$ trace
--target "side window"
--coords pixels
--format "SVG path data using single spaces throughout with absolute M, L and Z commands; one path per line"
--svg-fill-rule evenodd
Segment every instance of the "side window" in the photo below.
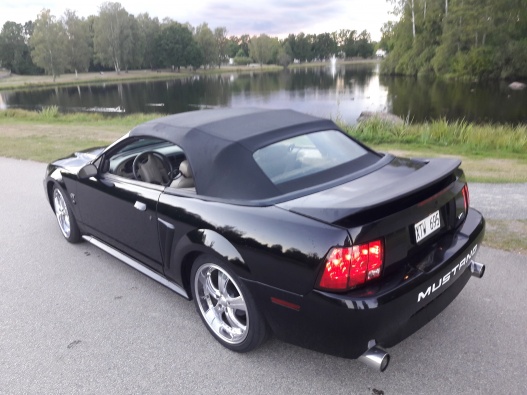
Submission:
M 149 137 L 141 138 L 134 137 L 124 141 L 106 156 L 102 172 L 107 173 L 134 180 L 160 185 L 170 185 L 173 180 L 177 177 L 180 165 L 185 159 L 185 155 L 181 148 L 167 141 Z

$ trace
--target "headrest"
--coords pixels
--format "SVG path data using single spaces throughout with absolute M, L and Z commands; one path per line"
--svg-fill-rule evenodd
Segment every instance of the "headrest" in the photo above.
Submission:
M 188 160 L 185 160 L 181 162 L 179 166 L 179 170 L 184 177 L 188 178 L 192 178 L 193 176 L 193 174 L 189 164 Z

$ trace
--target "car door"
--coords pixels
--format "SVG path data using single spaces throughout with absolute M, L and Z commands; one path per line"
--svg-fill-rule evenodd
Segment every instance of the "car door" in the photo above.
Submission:
M 162 261 L 158 236 L 156 206 L 164 187 L 139 181 L 131 180 L 108 173 L 104 173 L 97 178 L 93 177 L 80 181 L 77 189 L 76 204 L 80 207 L 81 219 L 87 229 L 94 236 L 158 271 L 162 272 Z

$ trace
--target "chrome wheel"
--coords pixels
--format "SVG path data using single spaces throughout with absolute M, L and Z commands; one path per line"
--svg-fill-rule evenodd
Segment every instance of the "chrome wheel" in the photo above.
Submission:
M 69 239 L 71 234 L 71 230 L 70 219 L 68 208 L 65 200 L 62 193 L 59 189 L 55 189 L 53 195 L 54 208 L 58 223 L 61 230 L 65 238 Z
M 232 345 L 237 345 L 241 343 L 246 339 L 249 328 L 249 318 L 247 305 L 239 286 L 231 276 L 223 269 L 219 266 L 211 263 L 205 263 L 198 268 L 194 278 L 194 286 L 196 301 L 203 319 L 215 335 L 225 342 Z

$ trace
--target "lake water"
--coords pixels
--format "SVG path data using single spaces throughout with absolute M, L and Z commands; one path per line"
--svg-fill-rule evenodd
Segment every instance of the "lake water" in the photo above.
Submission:
M 340 65 L 311 68 L 297 68 L 274 73 L 231 73 L 208 76 L 197 76 L 166 81 L 140 82 L 19 91 L 0 92 L 0 109 L 19 108 L 38 110 L 44 107 L 55 105 L 62 111 L 88 111 L 110 113 L 158 112 L 168 114 L 213 107 L 241 107 L 290 108 L 310 114 L 344 120 L 353 125 L 362 111 L 387 111 L 414 122 L 445 117 L 450 120 L 461 119 L 478 122 L 517 123 L 527 122 L 527 91 L 511 91 L 505 82 L 490 82 L 485 84 L 380 76 L 378 64 Z

